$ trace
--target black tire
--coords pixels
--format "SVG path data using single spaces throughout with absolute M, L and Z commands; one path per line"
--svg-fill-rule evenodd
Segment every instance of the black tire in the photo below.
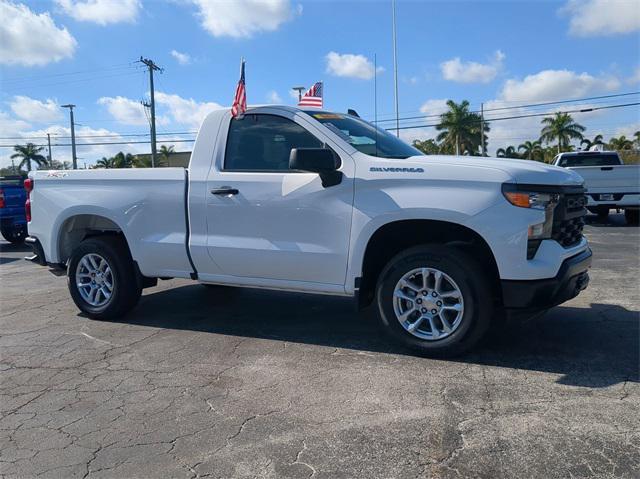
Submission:
M 592 213 L 597 215 L 600 220 L 605 220 L 607 219 L 609 215 L 610 209 L 609 207 L 596 206 L 594 207 L 589 207 L 588 210 Z
M 461 354 L 475 345 L 482 337 L 489 327 L 493 311 L 493 303 L 490 283 L 479 264 L 470 256 L 464 252 L 453 247 L 438 245 L 425 245 L 406 250 L 395 256 L 385 267 L 379 277 L 376 292 L 376 309 L 379 320 L 386 333 L 395 340 L 415 351 L 429 357 L 449 357 Z M 407 273 L 415 269 L 424 267 L 437 269 L 453 279 L 461 291 L 464 303 L 464 310 L 458 327 L 448 336 L 443 339 L 428 340 L 417 337 L 410 333 L 401 325 L 396 316 L 393 305 L 393 295 L 396 284 Z
M 69 261 L 67 275 L 69 291 L 73 300 L 79 309 L 89 317 L 99 320 L 110 320 L 120 318 L 134 308 L 140 298 L 142 290 L 141 282 L 137 280 L 134 264 L 127 246 L 124 240 L 117 236 L 103 236 L 84 240 L 73 252 Z M 75 275 L 80 260 L 88 253 L 96 253 L 106 260 L 113 274 L 113 292 L 107 303 L 98 307 L 91 305 L 83 299 L 76 284 Z
M 27 236 L 27 231 L 26 226 L 17 230 L 2 229 L 0 232 L 5 239 L 7 241 L 13 244 L 23 244 Z
M 625 209 L 624 212 L 625 217 L 626 221 L 627 224 L 636 226 L 639 224 L 640 218 L 640 210 L 638 209 Z

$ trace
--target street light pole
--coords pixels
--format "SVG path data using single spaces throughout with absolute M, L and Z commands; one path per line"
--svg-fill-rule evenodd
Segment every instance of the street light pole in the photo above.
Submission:
M 481 146 L 482 156 L 486 156 L 485 142 L 484 135 L 484 103 L 481 103 L 481 132 L 480 130 L 481 138 Z
M 397 51 L 396 28 L 396 4 L 395 0 L 392 0 L 392 14 L 393 48 L 394 76 L 394 91 L 395 105 L 396 127 L 396 136 L 399 137 L 399 106 L 398 94 L 397 61 Z
M 73 109 L 76 105 L 72 104 L 60 105 L 64 108 L 69 108 L 70 114 L 71 141 L 72 143 L 72 166 L 74 170 L 77 169 L 77 162 L 76 147 L 74 122 L 74 118 Z

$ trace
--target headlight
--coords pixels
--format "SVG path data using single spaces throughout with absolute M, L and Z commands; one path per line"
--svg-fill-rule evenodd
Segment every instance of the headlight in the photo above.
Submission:
M 543 222 L 536 224 L 530 225 L 528 229 L 528 238 L 527 259 L 533 259 L 542 240 L 551 238 L 553 225 L 554 210 L 559 200 L 559 194 L 546 191 L 536 191 L 535 188 L 529 188 L 525 185 L 521 185 L 505 183 L 502 188 L 503 194 L 507 201 L 513 205 L 519 207 L 540 210 L 545 212 L 545 218 Z
M 554 206 L 558 201 L 558 196 L 557 194 L 526 191 L 506 191 L 503 187 L 503 194 L 508 201 L 515 206 L 526 208 L 530 208 L 542 210 L 546 210 L 550 206 Z

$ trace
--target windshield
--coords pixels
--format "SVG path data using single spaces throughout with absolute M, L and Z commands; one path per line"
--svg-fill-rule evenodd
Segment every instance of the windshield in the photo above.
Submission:
M 383 158 L 404 159 L 412 156 L 423 155 L 420 151 L 404 142 L 387 131 L 379 128 L 359 118 L 350 115 L 321 111 L 304 111 L 333 131 L 359 151 L 368 155 Z
M 569 155 L 563 155 L 559 161 L 558 166 L 565 167 L 596 166 L 603 166 L 620 165 L 621 163 L 618 156 L 614 153 L 604 154 L 595 154 Z

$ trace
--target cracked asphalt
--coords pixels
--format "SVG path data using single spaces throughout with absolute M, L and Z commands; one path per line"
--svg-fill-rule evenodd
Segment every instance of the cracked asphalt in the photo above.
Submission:
M 184 477 L 261 478 L 393 478 L 430 477 L 543 478 L 568 477 L 637 478 L 640 467 L 640 389 L 639 382 L 640 236 L 638 228 L 625 226 L 621 215 L 613 215 L 607 224 L 598 224 L 592 216 L 586 231 L 595 254 L 590 287 L 577 298 L 535 320 L 508 323 L 470 355 L 450 361 L 419 358 L 385 342 L 368 314 L 355 315 L 350 300 L 245 289 L 208 288 L 182 280 L 161 281 L 158 287 L 146 290 L 137 309 L 121 322 L 97 322 L 79 315 L 67 292 L 65 279 L 50 275 L 46 269 L 22 260 L 26 249 L 0 244 L 0 473 L 1 477 L 127 478 Z

